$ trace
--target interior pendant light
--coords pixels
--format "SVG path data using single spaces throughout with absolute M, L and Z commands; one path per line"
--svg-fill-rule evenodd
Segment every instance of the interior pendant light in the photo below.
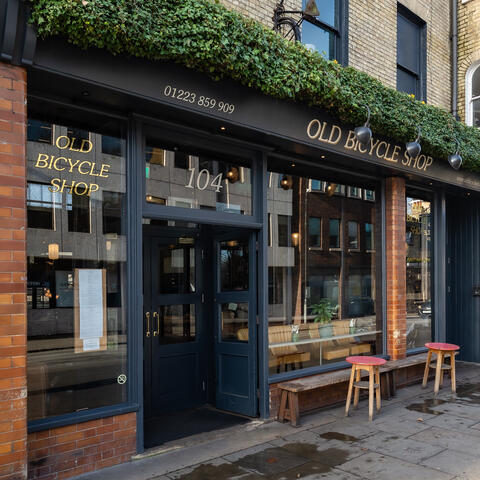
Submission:
M 370 110 L 368 106 L 364 106 L 367 110 L 367 119 L 364 125 L 360 127 L 356 127 L 354 130 L 355 136 L 358 141 L 363 145 L 365 145 L 369 143 L 372 137 L 372 132 L 370 128 Z
M 460 145 L 457 139 L 455 139 L 456 145 L 457 143 L 457 148 L 456 152 L 448 157 L 448 161 L 450 165 L 453 169 L 458 170 L 464 161 L 459 153 Z
M 417 126 L 418 131 L 418 135 L 415 141 L 406 143 L 406 149 L 409 156 L 413 158 L 417 157 L 420 154 L 421 150 L 421 146 L 419 142 L 421 135 L 421 130 L 420 126 Z
M 226 176 L 230 183 L 236 183 L 239 179 L 239 171 L 238 167 L 234 166 L 232 166 L 226 174 Z
M 335 183 L 327 183 L 326 190 L 326 195 L 329 197 L 333 196 L 337 188 L 337 184 Z
M 281 180 L 280 183 L 281 188 L 285 190 L 287 190 L 291 189 L 293 185 L 293 181 L 291 176 L 289 175 L 284 175 Z

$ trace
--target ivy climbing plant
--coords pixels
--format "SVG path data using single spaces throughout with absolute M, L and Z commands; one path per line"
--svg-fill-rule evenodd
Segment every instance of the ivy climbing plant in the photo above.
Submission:
M 141 57 L 154 61 L 171 60 L 205 73 L 216 80 L 226 77 L 271 96 L 305 103 L 323 108 L 341 121 L 358 125 L 365 121 L 365 104 L 371 108 L 371 127 L 375 135 L 384 135 L 400 142 L 412 141 L 417 135 L 417 124 L 422 128 L 422 151 L 443 160 L 456 150 L 455 138 L 460 142 L 460 153 L 465 161 L 462 168 L 480 172 L 480 131 L 456 120 L 445 110 L 416 100 L 411 96 L 388 87 L 367 74 L 326 59 L 300 44 L 287 41 L 262 25 L 211 0 L 32 0 L 31 20 L 41 38 L 59 36 L 84 49 L 95 47 L 108 50 L 111 54 Z

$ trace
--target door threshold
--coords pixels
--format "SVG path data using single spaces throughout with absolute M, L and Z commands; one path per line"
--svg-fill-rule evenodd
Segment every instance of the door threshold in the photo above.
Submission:
M 243 432 L 247 432 L 271 421 L 268 419 L 263 419 L 247 417 L 239 414 L 235 415 L 249 420 L 247 422 L 213 430 L 198 433 L 169 441 L 153 447 L 146 449 L 144 453 L 133 456 L 131 460 L 138 460 L 168 453 L 173 451 L 207 443 L 233 435 L 237 435 Z

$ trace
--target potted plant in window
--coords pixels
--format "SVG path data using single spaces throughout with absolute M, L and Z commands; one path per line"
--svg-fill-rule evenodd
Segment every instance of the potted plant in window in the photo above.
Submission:
M 323 297 L 318 303 L 310 305 L 311 314 L 315 315 L 314 319 L 314 323 L 319 324 L 319 333 L 320 337 L 324 338 L 328 338 L 333 337 L 333 325 L 331 324 L 331 320 L 336 310 L 336 306 L 332 305 L 329 299 Z

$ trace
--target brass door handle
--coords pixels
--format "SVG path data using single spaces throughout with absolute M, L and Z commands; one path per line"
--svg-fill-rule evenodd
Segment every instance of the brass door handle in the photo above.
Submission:
M 154 320 L 156 317 L 157 321 L 157 329 L 153 331 L 154 336 L 160 335 L 159 334 L 160 329 L 159 320 L 159 316 L 158 312 L 154 312 L 153 315 Z
M 147 323 L 146 338 L 150 337 L 150 312 L 145 312 L 145 315 Z

